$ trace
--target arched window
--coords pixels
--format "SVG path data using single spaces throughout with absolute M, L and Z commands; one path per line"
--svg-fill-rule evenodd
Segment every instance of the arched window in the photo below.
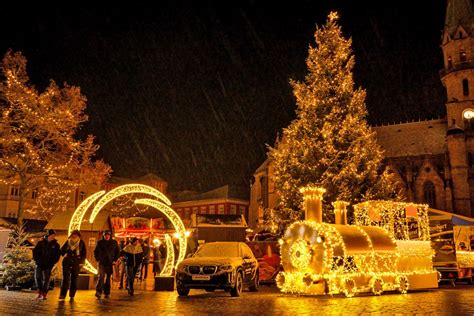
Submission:
M 468 96 L 469 94 L 469 84 L 468 79 L 463 79 L 462 82 L 463 94 L 464 96 Z
M 426 181 L 424 184 L 423 188 L 424 194 L 424 200 L 426 204 L 427 204 L 431 207 L 436 208 L 436 198 L 435 187 L 432 181 Z
M 448 56 L 448 60 L 447 58 L 448 64 L 448 69 L 451 69 L 453 65 L 452 63 L 452 59 L 451 56 Z
M 460 60 L 461 62 L 465 62 L 467 59 L 467 55 L 465 51 L 461 51 L 460 54 Z

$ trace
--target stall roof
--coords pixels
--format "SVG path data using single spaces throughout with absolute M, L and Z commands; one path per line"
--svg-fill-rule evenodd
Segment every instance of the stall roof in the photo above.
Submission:
M 71 218 L 75 211 L 71 211 L 61 212 L 56 214 L 48 223 L 44 229 L 52 229 L 60 231 L 66 231 L 69 229 L 69 225 Z M 110 212 L 105 210 L 101 210 L 96 217 L 94 223 L 89 223 L 89 213 L 86 214 L 82 223 L 81 228 L 82 231 L 100 231 L 104 226 L 108 220 L 109 216 L 110 216 Z
M 429 218 L 432 220 L 451 220 L 453 224 L 453 225 L 462 226 L 474 226 L 474 218 L 469 217 L 456 214 L 448 212 L 430 208 L 429 211 Z
M 43 232 L 47 223 L 48 222 L 44 220 L 28 219 L 24 219 L 23 222 L 25 226 L 25 231 L 29 233 L 34 233 Z M 17 218 L 4 217 L 0 217 L 0 227 L 10 228 L 11 227 L 15 225 L 17 225 Z

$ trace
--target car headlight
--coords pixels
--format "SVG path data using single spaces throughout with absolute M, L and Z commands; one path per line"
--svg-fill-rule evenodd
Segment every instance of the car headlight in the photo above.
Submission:
M 178 273 L 185 273 L 186 271 L 186 265 L 178 265 L 177 270 Z
M 219 270 L 225 272 L 232 272 L 234 268 L 233 267 L 232 265 L 223 265 L 219 267 Z

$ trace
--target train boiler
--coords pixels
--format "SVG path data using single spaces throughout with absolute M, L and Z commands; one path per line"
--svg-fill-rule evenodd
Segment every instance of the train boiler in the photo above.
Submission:
M 283 292 L 305 294 L 343 294 L 349 298 L 358 293 L 370 292 L 376 295 L 380 295 L 385 291 L 397 291 L 404 294 L 410 289 L 433 288 L 438 286 L 438 272 L 432 268 L 432 252 L 429 241 L 415 241 L 397 240 L 383 227 L 348 225 L 345 212 L 347 203 L 343 202 L 334 202 L 334 206 L 336 218 L 336 224 L 322 223 L 322 196 L 324 189 L 313 187 L 306 187 L 301 190 L 304 198 L 305 220 L 294 223 L 288 228 L 280 241 L 281 257 L 284 272 L 280 273 L 277 278 L 277 284 Z

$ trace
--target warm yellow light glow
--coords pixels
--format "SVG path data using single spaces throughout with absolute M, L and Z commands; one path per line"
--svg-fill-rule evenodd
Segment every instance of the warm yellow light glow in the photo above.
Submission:
M 80 230 L 80 227 L 86 212 L 91 205 L 101 196 L 106 192 L 104 191 L 99 191 L 86 198 L 77 208 L 74 213 L 70 221 L 68 233 L 69 236 L 73 230 Z
M 171 276 L 173 272 L 174 264 L 174 251 L 172 239 L 168 234 L 165 234 L 165 238 L 166 248 L 167 249 L 166 253 L 166 257 L 164 266 L 160 274 L 160 276 Z
M 117 187 L 110 191 L 100 199 L 94 207 L 91 214 L 89 221 L 93 224 L 95 218 L 102 208 L 108 203 L 114 199 L 121 196 L 129 194 L 147 194 L 152 196 L 159 200 L 163 201 L 167 205 L 171 205 L 170 200 L 162 193 L 154 188 L 146 185 L 140 184 L 128 184 Z
M 185 237 L 189 237 L 191 234 L 191 232 L 187 231 L 185 233 Z
M 148 194 L 162 201 L 146 199 L 135 200 L 135 203 L 147 205 L 154 207 L 164 213 L 174 226 L 177 232 L 184 236 L 179 241 L 180 245 L 179 252 L 179 258 L 178 262 L 184 259 L 186 248 L 186 241 L 184 225 L 178 215 L 168 205 L 172 204 L 166 196 L 154 188 L 140 184 L 132 184 L 117 187 L 104 195 L 105 191 L 98 192 L 85 199 L 78 207 L 75 211 L 70 221 L 69 228 L 69 234 L 74 230 L 80 230 L 81 224 L 87 211 L 96 200 L 102 197 L 97 203 L 93 209 L 90 217 L 89 222 L 93 223 L 97 215 L 105 205 L 114 199 L 120 196 L 137 193 Z M 168 258 L 164 266 L 171 265 L 159 275 L 165 275 L 164 273 L 169 273 L 167 275 L 171 275 L 170 269 L 173 270 L 174 264 L 174 253 L 173 244 L 168 242 L 168 238 L 171 242 L 171 237 L 166 234 L 167 253 L 172 253 L 166 257 Z M 97 269 L 86 259 L 84 266 L 85 269 L 92 273 L 97 274 Z
M 354 219 L 356 225 L 369 226 L 379 226 L 387 229 L 395 239 L 406 240 L 414 239 L 428 241 L 430 240 L 430 230 L 428 213 L 429 207 L 427 204 L 420 204 L 380 200 L 368 201 L 354 205 Z M 414 237 L 409 235 L 409 225 L 412 220 L 418 225 L 418 235 Z M 411 209 L 416 210 L 416 216 L 407 216 L 407 210 Z
M 467 120 L 473 119 L 474 117 L 474 110 L 469 108 L 469 109 L 464 110 L 463 113 L 463 117 Z
M 280 273 L 277 279 L 277 284 L 281 291 L 287 293 L 322 294 L 343 294 L 348 297 L 363 292 L 371 292 L 375 295 L 379 295 L 388 290 L 406 293 L 410 286 L 410 278 L 416 278 L 417 288 L 430 287 L 436 286 L 437 282 L 436 277 L 437 273 L 433 268 L 432 263 L 433 251 L 428 240 L 396 240 L 391 232 L 384 228 L 375 226 L 336 225 L 316 222 L 311 220 L 296 222 L 289 226 L 280 243 L 281 259 L 284 271 Z M 390 205 L 398 210 L 401 205 L 381 203 L 386 207 Z M 423 223 L 424 211 L 422 210 L 417 213 L 422 218 L 419 222 Z M 406 204 L 402 205 L 404 215 Z M 395 217 L 388 217 L 392 223 Z M 424 238 L 423 231 L 419 237 Z M 395 225 L 398 229 L 401 225 Z
M 175 264 L 176 267 L 185 257 L 187 245 L 185 232 L 186 233 L 185 227 L 181 219 L 177 213 L 170 207 L 158 201 L 149 199 L 139 199 L 134 202 L 137 204 L 147 205 L 157 209 L 161 211 L 170 221 L 174 227 L 178 235 L 179 245 L 179 253 L 178 258 Z M 167 248 L 168 252 L 173 250 L 173 248 Z
M 93 194 L 87 198 L 78 206 L 73 215 L 70 221 L 68 235 L 69 236 L 73 230 L 80 230 L 81 225 L 85 214 L 90 206 L 101 196 L 106 192 L 104 191 L 100 191 Z M 92 264 L 86 259 L 84 266 L 84 268 L 94 274 L 98 273 L 96 268 L 92 266 Z
M 153 238 L 153 242 L 155 246 L 156 247 L 157 247 L 161 245 L 161 241 L 157 238 L 155 238 L 154 240 Z

